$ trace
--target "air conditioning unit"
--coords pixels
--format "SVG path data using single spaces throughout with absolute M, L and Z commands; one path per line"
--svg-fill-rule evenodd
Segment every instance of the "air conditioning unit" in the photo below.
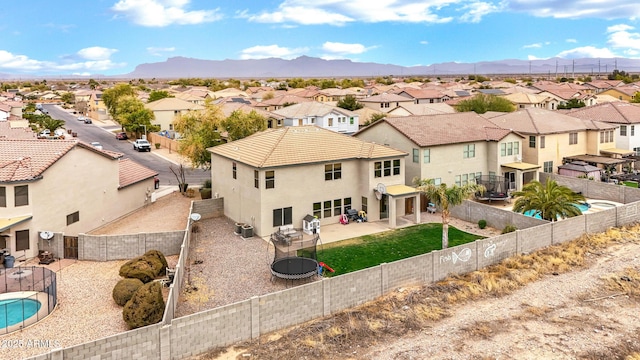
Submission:
M 218 199 L 219 197 L 219 193 L 215 192 L 217 193 L 214 193 L 214 199 Z

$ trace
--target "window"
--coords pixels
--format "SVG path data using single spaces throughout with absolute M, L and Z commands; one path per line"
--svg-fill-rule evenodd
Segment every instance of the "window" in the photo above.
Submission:
M 544 164 L 543 168 L 543 172 L 548 173 L 553 173 L 553 161 L 545 161 Z
M 529 136 L 529 147 L 531 148 L 535 148 L 536 146 L 536 137 L 534 136 Z
M 368 204 L 368 198 L 366 197 L 362 197 L 362 205 L 361 207 L 363 212 L 368 213 L 368 207 L 367 202 Z
M 545 143 L 546 139 L 545 136 L 540 136 L 540 148 L 545 148 Z
M 74 223 L 79 221 L 79 211 L 74 212 L 74 213 L 67 215 L 67 225 L 70 225 Z
M 314 203 L 313 204 L 313 213 L 314 217 L 319 218 L 317 219 L 322 218 L 322 204 L 320 202 Z
M 348 210 L 351 209 L 351 198 L 345 198 L 344 201 L 344 213 L 347 213 Z
M 390 176 L 391 174 L 391 161 L 389 160 L 387 160 L 383 162 L 384 166 L 383 168 L 383 172 L 384 176 Z
M 332 204 L 331 200 L 327 200 L 329 201 L 324 201 L 323 210 L 323 217 L 327 218 L 330 217 L 331 217 L 332 211 Z
M 328 126 L 333 126 L 333 118 L 328 118 Z
M 342 200 L 340 199 L 336 199 L 333 201 L 334 207 L 334 216 L 339 216 L 341 213 L 342 215 Z
M 23 185 L 25 186 L 17 186 L 14 188 L 15 194 L 15 206 L 22 206 L 29 205 L 29 198 L 28 185 Z
M 519 142 L 515 142 L 513 143 L 514 155 L 518 155 L 520 154 L 519 151 Z M 543 136 L 542 138 L 544 138 Z
M 16 240 L 16 251 L 28 250 L 30 248 L 29 239 L 29 230 L 21 230 L 15 232 Z
M 273 225 L 274 227 L 286 225 L 291 225 L 292 223 L 292 207 L 286 207 L 288 208 L 274 209 L 273 212 Z
M 382 163 L 380 162 L 375 162 L 374 165 L 374 177 L 378 178 L 381 177 L 382 177 Z
M 496 173 L 492 171 L 490 171 L 489 174 L 489 181 L 494 182 L 496 181 Z
M 393 175 L 399 175 L 400 173 L 400 160 L 398 159 L 394 160 L 393 161 Z
M 468 184 L 468 175 L 466 174 L 462 174 L 461 177 L 461 186 L 469 185 Z
M 237 166 L 236 162 L 233 162 L 232 165 L 232 171 L 233 179 L 237 179 Z
M 442 181 L 441 178 L 434 178 L 433 181 L 434 181 L 434 185 L 441 185 Z
M 455 185 L 460 186 L 461 186 L 461 177 L 460 175 L 456 175 L 455 178 Z
M 463 146 L 463 158 L 471 158 L 475 157 L 475 144 L 468 144 Z
M 256 170 L 254 170 L 254 186 L 255 188 L 259 188 L 259 172 Z
M 413 162 L 415 163 L 419 163 L 419 149 L 415 149 L 414 147 L 413 152 Z
M 634 136 L 635 134 L 635 127 L 636 126 L 632 125 L 630 127 L 630 136 Z
M 430 149 L 424 149 L 423 152 L 423 163 L 427 164 L 430 163 Z
M 569 145 L 574 145 L 578 143 L 578 133 L 573 132 L 575 133 L 569 133 Z
M 266 188 L 269 189 L 275 188 L 275 171 L 266 171 L 265 174 L 266 182 L 265 180 Z
M 621 125 L 620 128 L 620 136 L 627 136 L 627 126 L 625 125 Z
M 0 207 L 6 207 L 6 187 L 0 187 Z
M 500 151 L 501 151 L 500 155 L 502 156 L 506 156 L 506 143 L 501 143 L 500 146 L 501 147 Z
M 350 117 L 350 125 L 354 125 L 354 117 Z
M 613 130 L 606 130 L 608 131 L 604 131 L 600 132 L 600 143 L 613 142 L 613 138 L 614 132 Z
M 640 156 L 640 147 L 637 147 L 633 149 L 635 153 L 636 156 Z
M 326 164 L 325 167 L 325 180 L 327 181 L 332 180 L 336 180 L 341 179 L 341 163 L 335 163 L 333 164 Z

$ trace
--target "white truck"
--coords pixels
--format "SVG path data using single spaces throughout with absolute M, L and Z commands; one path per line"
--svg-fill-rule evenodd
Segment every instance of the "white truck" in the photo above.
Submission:
M 151 150 L 151 146 L 147 139 L 136 139 L 133 144 L 133 149 L 138 151 L 138 152 L 142 151 L 146 151 L 150 152 Z

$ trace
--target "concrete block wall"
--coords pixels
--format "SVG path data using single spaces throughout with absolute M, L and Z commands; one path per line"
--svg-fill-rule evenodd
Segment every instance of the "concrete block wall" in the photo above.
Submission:
M 617 213 L 621 211 L 619 207 L 593 213 L 584 215 L 585 219 L 585 233 L 597 233 L 606 231 L 608 228 L 618 226 L 618 222 Z M 622 206 L 625 208 L 630 205 L 625 205 L 627 206 Z M 624 224 L 624 222 L 620 222 L 620 224 Z
M 517 232 L 512 232 L 491 238 L 476 240 L 477 252 L 476 250 L 477 260 L 477 268 L 480 269 L 490 265 L 498 263 L 503 260 L 516 254 L 517 254 Z
M 175 319 L 171 323 L 170 329 L 171 333 L 171 359 L 180 359 L 196 355 L 217 347 L 229 345 L 252 338 L 252 312 L 251 299 L 241 302 Z
M 425 284 L 433 281 L 433 268 L 432 263 L 433 253 L 429 253 L 401 260 L 395 261 L 391 263 L 381 264 L 382 280 L 382 292 L 387 293 L 400 287 Z
M 473 242 L 471 243 L 465 244 L 441 250 L 432 251 L 433 281 L 435 282 L 446 278 L 448 275 L 465 273 L 477 270 L 477 242 Z
M 330 313 L 333 313 L 362 304 L 367 301 L 374 299 L 382 295 L 382 288 L 381 273 L 379 267 L 373 267 L 331 278 L 330 287 Z
M 548 246 L 552 244 L 552 227 L 550 222 L 546 224 L 521 230 L 517 230 L 517 254 L 529 253 L 535 250 Z M 576 232 L 576 238 L 582 234 L 580 233 Z
M 108 360 L 131 359 L 154 360 L 160 358 L 159 343 L 159 331 L 160 325 L 156 324 L 149 326 L 129 331 L 92 342 L 54 351 L 52 354 L 52 359 L 76 360 L 95 359 Z M 61 357 L 55 353 L 62 353 Z
M 586 216 L 576 216 L 576 217 L 565 219 L 561 221 L 551 222 L 553 244 L 558 244 L 570 241 L 576 238 L 576 234 L 582 234 L 586 232 Z
M 621 226 L 630 224 L 636 222 L 640 221 L 640 202 L 636 202 L 615 208 L 616 212 L 616 226 Z
M 162 251 L 164 255 L 178 255 L 183 240 L 184 231 L 169 231 L 171 232 L 145 233 L 121 235 L 95 235 L 79 234 L 78 239 L 78 260 L 107 261 L 129 259 L 139 256 L 152 249 L 156 249 Z
M 296 287 L 296 291 L 282 291 L 261 296 L 259 302 L 259 333 L 264 334 L 285 327 L 296 325 L 313 319 L 322 317 L 324 313 L 323 293 L 324 281 L 318 281 Z
M 217 199 L 208 199 L 196 201 L 193 201 L 192 212 L 200 214 L 202 217 L 202 219 L 224 216 L 224 198 L 219 198 Z

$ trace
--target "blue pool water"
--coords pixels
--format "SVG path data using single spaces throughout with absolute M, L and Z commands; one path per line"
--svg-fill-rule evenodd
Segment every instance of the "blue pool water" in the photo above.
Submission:
M 588 209 L 589 211 L 590 205 L 587 203 L 577 203 L 579 204 L 574 204 L 582 213 L 586 212 Z M 537 219 L 541 219 L 541 218 L 540 214 L 537 214 L 536 215 L 534 210 L 529 210 L 524 213 L 525 216 L 539 218 Z
M 36 300 L 26 298 L 24 299 L 14 299 L 0 300 L 0 329 L 17 324 L 35 315 L 42 306 L 40 302 Z

